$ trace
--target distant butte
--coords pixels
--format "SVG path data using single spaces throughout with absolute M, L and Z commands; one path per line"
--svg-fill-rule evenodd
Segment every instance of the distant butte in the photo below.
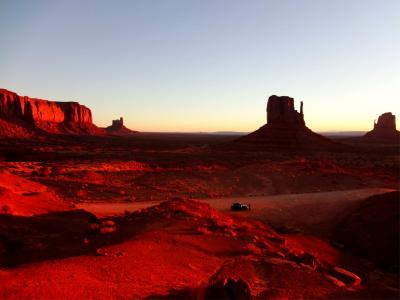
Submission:
M 93 124 L 91 110 L 85 106 L 75 102 L 66 102 L 52 101 L 21 96 L 5 89 L 0 89 L 0 121 L 1 127 L 0 132 L 0 136 L 17 137 L 23 137 L 35 135 L 37 133 L 66 134 L 103 134 L 102 130 Z
M 107 132 L 108 133 L 114 135 L 128 135 L 138 133 L 138 131 L 131 130 L 124 126 L 124 121 L 122 117 L 120 117 L 120 119 L 113 120 L 111 125 L 109 127 L 105 128 Z
M 306 125 L 304 120 L 303 101 L 300 105 L 300 113 L 294 107 L 294 99 L 287 96 L 279 96 L 273 95 L 269 97 L 267 104 L 267 124 L 255 131 L 232 142 L 242 149 L 260 150 L 265 149 L 303 150 L 309 150 L 313 149 L 318 150 L 334 149 L 343 148 L 344 146 L 338 143 L 332 141 L 310 130 Z
M 366 135 L 361 138 L 372 142 L 374 141 L 378 142 L 399 143 L 400 137 L 400 132 L 396 128 L 396 117 L 391 112 L 387 112 L 381 115 L 380 115 L 377 122 L 374 122 L 374 128 L 370 131 L 365 134 Z

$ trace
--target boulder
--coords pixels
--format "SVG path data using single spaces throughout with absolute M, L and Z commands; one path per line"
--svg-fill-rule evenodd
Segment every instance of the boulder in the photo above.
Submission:
M 332 275 L 339 280 L 349 286 L 359 286 L 361 283 L 361 278 L 355 274 L 349 271 L 339 267 L 333 267 L 331 271 Z

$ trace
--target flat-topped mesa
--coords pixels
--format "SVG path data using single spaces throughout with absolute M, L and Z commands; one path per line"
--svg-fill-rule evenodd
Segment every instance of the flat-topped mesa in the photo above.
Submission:
M 300 109 L 300 114 L 294 107 L 294 99 L 290 97 L 286 96 L 279 96 L 273 95 L 269 97 L 267 104 L 267 124 L 272 125 L 274 124 L 300 125 L 304 126 L 305 124 L 303 110 L 303 102 L 301 102 Z
M 45 100 L 21 96 L 13 92 L 4 89 L 0 89 L 0 118 L 13 122 L 24 122 L 28 125 L 45 131 L 51 133 L 74 133 L 97 134 L 98 128 L 92 122 L 92 114 L 89 108 L 76 102 L 62 102 Z
M 23 119 L 27 121 L 38 122 L 63 123 L 92 124 L 92 115 L 90 109 L 76 102 L 59 102 L 39 99 L 31 98 L 24 96 L 20 96 L 15 93 L 2 89 L 0 89 L 0 115 L 4 117 L 16 118 Z

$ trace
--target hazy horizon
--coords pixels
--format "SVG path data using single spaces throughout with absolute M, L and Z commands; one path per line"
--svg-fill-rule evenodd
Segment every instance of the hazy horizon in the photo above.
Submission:
M 0 6 L 0 35 L 4 44 L 0 50 L 0 86 L 22 95 L 58 101 L 77 101 L 91 108 L 95 124 L 103 127 L 111 124 L 111 120 L 124 117 L 127 127 L 138 131 L 197 132 L 233 131 L 250 132 L 266 123 L 266 100 L 272 94 L 294 97 L 296 109 L 303 100 L 306 125 L 315 131 L 369 131 L 380 114 L 391 111 L 399 118 L 400 66 L 400 1 L 320 1 L 170 1 L 31 1 L 1 1 Z

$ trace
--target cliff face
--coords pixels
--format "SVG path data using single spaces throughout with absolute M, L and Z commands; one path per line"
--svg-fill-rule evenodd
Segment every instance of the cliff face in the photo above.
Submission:
M 0 89 L 0 118 L 10 121 L 15 121 L 22 122 L 39 129 L 52 133 L 76 133 L 95 134 L 98 129 L 92 122 L 92 115 L 90 109 L 76 102 L 58 102 L 32 98 L 24 96 L 20 96 L 15 93 L 4 89 Z
M 15 93 L 2 89 L 0 89 L 0 115 L 3 116 L 23 119 L 27 121 L 40 122 L 65 123 L 92 124 L 92 117 L 90 109 L 76 102 L 58 102 L 31 98 L 24 96 L 20 96 Z

